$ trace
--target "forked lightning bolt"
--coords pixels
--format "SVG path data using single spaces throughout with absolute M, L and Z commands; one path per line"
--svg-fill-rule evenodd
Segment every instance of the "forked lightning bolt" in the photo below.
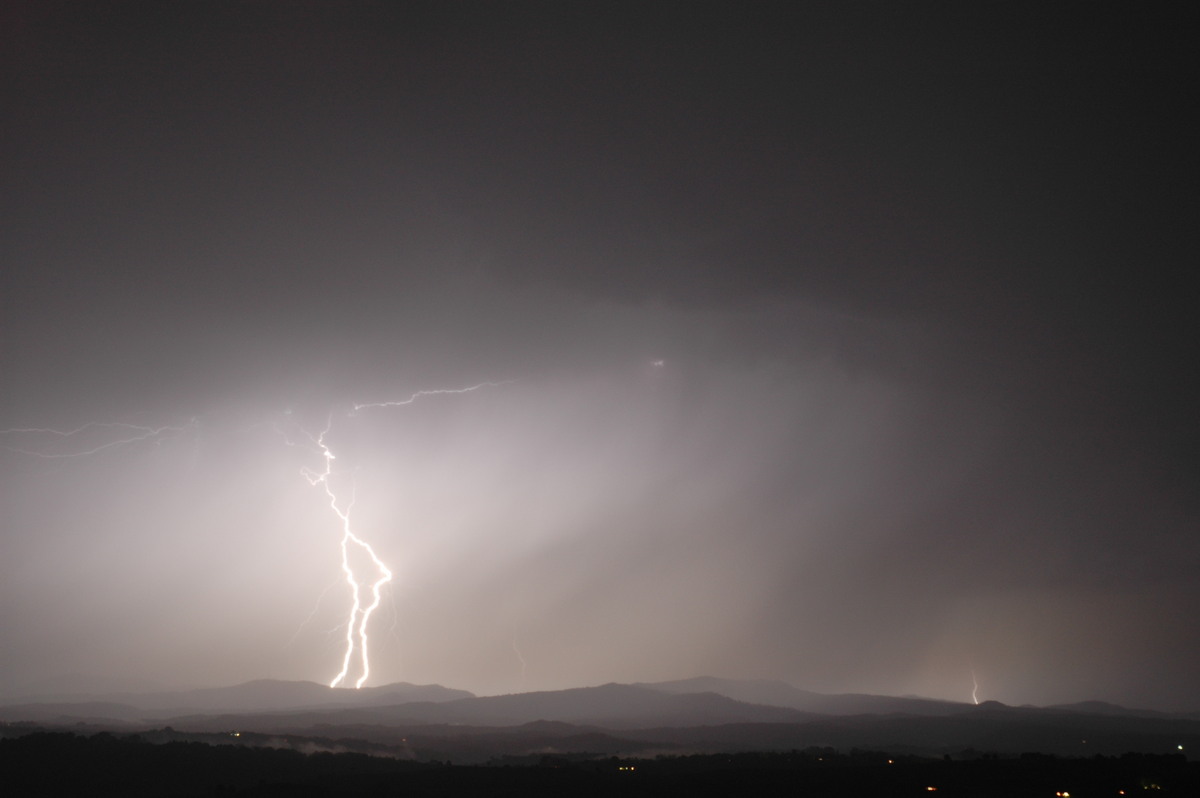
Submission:
M 323 454 L 324 468 L 320 473 L 304 468 L 303 473 L 312 486 L 321 486 L 329 500 L 330 507 L 342 522 L 342 534 L 340 545 L 342 570 L 351 590 L 352 602 L 347 622 L 346 648 L 341 669 L 331 682 L 329 687 L 337 687 L 345 681 L 356 649 L 360 651 L 361 673 L 355 683 L 355 688 L 360 688 L 370 675 L 368 648 L 369 642 L 367 627 L 372 614 L 382 601 L 382 588 L 393 579 L 393 574 L 368 543 L 354 533 L 351 527 L 350 516 L 354 503 L 354 493 L 344 508 L 340 506 L 331 482 L 333 462 L 336 458 L 325 441 L 332 420 L 313 441 Z M 364 607 L 360 583 L 350 562 L 352 544 L 366 553 L 378 570 L 378 577 L 370 586 L 371 602 Z
M 342 532 L 340 545 L 342 570 L 351 591 L 351 606 L 346 619 L 346 645 L 341 669 L 331 682 L 330 687 L 337 687 L 345 683 L 356 656 L 360 664 L 360 674 L 353 686 L 360 689 L 370 675 L 368 625 L 372 615 L 382 602 L 382 590 L 392 581 L 393 573 L 379 557 L 369 543 L 354 532 L 351 526 L 351 514 L 354 504 L 354 494 L 342 507 L 332 483 L 335 455 L 327 442 L 333 419 L 331 414 L 324 430 L 316 436 L 307 435 L 319 451 L 323 459 L 323 468 L 319 472 L 305 468 L 302 473 L 312 486 L 321 486 L 329 500 L 329 505 L 341 522 Z M 354 404 L 353 412 L 371 408 L 384 408 L 406 406 L 425 396 L 462 394 L 511 383 L 509 379 L 502 382 L 484 382 L 461 389 L 438 389 L 417 391 L 404 399 Z M 364 600 L 363 588 L 366 583 L 360 580 L 351 563 L 352 547 L 356 547 L 370 559 L 378 573 L 369 588 L 369 603 Z

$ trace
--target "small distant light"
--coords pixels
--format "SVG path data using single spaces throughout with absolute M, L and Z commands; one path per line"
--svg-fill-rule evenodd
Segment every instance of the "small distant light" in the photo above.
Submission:
M 1184 749 L 1184 746 L 1181 744 L 1177 746 L 1177 749 L 1181 751 Z
M 928 791 L 936 791 L 938 788 L 934 786 L 927 786 L 926 789 Z
M 894 760 L 890 759 L 888 759 L 887 762 L 889 764 L 894 764 Z

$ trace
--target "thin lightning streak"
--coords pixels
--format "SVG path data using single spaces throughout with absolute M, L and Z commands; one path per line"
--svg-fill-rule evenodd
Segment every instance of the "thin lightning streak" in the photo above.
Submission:
M 174 433 L 181 434 L 198 426 L 199 420 L 194 418 L 183 425 L 166 425 L 155 427 L 119 422 L 91 422 L 70 430 L 61 430 L 49 428 L 13 428 L 0 430 L 0 435 L 41 435 L 67 441 L 90 430 L 108 429 L 113 430 L 127 430 L 131 433 L 78 451 L 54 452 L 39 451 L 13 446 L 4 446 L 10 451 L 46 459 L 79 458 L 98 454 L 106 450 L 149 440 L 161 441 L 165 435 Z
M 321 604 L 326 594 L 341 581 L 339 579 L 330 583 L 321 591 L 311 612 L 297 628 L 284 648 L 289 648 L 293 645 L 303 629 L 310 623 L 317 614 Z M 339 624 L 338 630 L 342 627 Z
M 979 685 L 974 669 L 973 668 L 971 672 L 973 684 L 972 697 L 974 704 L 979 705 L 978 693 Z
M 524 687 L 526 675 L 527 663 L 519 648 L 515 636 L 512 640 L 512 648 L 520 663 L 521 667 L 521 685 Z
M 411 405 L 420 397 L 427 396 L 469 393 L 487 387 L 496 387 L 511 384 L 514 380 L 507 380 L 496 382 L 483 382 L 463 389 L 446 389 L 424 390 L 415 392 L 406 399 L 382 402 L 355 404 L 353 409 L 355 412 L 365 409 L 371 408 L 394 407 Z

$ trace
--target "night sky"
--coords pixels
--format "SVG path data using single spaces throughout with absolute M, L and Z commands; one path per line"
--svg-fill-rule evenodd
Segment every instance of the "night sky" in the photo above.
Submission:
M 809 690 L 972 697 L 1039 704 L 1095 699 L 1168 710 L 1200 710 L 1200 471 L 1197 190 L 1195 27 L 1164 7 L 1001 3 L 603 3 L 43 2 L 3 3 L 0 154 L 0 693 L 225 685 L 261 677 L 330 681 L 340 666 L 350 592 L 339 567 L 341 523 L 312 474 L 332 464 L 329 484 L 396 578 L 371 622 L 371 685 L 403 680 L 493 693 L 708 675 L 782 679 Z M 354 407 L 487 384 L 390 407 Z

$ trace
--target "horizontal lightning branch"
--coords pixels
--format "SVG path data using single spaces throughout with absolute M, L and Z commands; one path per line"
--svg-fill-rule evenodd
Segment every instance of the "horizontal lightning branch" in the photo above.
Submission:
M 476 391 L 488 387 L 497 387 L 513 383 L 514 379 L 496 382 L 483 382 L 463 389 L 442 389 L 417 391 L 405 399 L 371 403 L 354 404 L 354 411 L 372 408 L 393 407 L 412 405 L 419 397 L 452 394 L 462 394 Z
M 121 422 L 90 422 L 74 429 L 66 430 L 47 428 L 13 428 L 0 430 L 0 436 L 24 437 L 43 440 L 47 438 L 60 440 L 59 446 L 69 446 L 72 440 L 80 438 L 87 432 L 108 430 L 116 436 L 99 443 L 84 444 L 85 448 L 64 451 L 48 449 L 36 450 L 26 444 L 19 446 L 5 445 L 6 450 L 46 459 L 75 458 L 91 456 L 112 449 L 148 440 L 159 442 L 168 437 L 183 433 L 198 427 L 199 421 L 194 418 L 182 425 L 147 426 Z

